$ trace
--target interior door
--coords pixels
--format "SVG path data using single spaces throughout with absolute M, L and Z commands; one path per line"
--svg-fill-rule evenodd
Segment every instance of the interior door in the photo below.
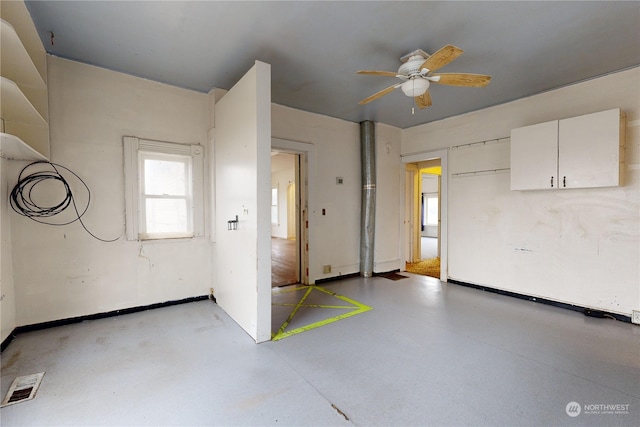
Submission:
M 269 341 L 271 337 L 271 190 L 270 186 L 271 160 L 271 80 L 270 65 L 257 61 L 244 77 L 216 103 L 214 111 L 215 123 L 214 151 L 215 185 L 215 229 L 216 233 L 215 254 L 215 293 L 218 304 L 257 342 Z

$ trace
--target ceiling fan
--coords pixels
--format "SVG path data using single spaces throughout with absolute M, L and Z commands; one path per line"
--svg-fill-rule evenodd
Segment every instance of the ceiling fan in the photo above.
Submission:
M 407 96 L 414 97 L 416 103 L 421 109 L 432 105 L 431 95 L 428 91 L 431 82 L 445 85 L 471 87 L 486 87 L 491 79 L 488 75 L 462 73 L 442 73 L 434 74 L 435 71 L 450 63 L 463 53 L 462 49 L 452 45 L 447 45 L 431 55 L 419 49 L 399 58 L 403 63 L 396 72 L 368 70 L 359 70 L 356 74 L 374 75 L 396 77 L 403 81 L 380 91 L 360 101 L 360 105 L 366 104 L 387 94 L 400 87 Z

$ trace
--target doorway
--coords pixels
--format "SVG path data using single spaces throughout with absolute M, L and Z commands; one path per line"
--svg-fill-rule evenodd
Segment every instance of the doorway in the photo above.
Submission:
M 418 194 L 420 198 L 420 249 L 419 260 L 440 258 L 440 186 L 441 168 L 439 159 L 427 162 L 434 165 L 425 168 L 419 166 L 419 170 L 421 185 Z
M 405 189 L 405 267 L 408 272 L 434 277 L 444 281 L 447 277 L 446 264 L 447 260 L 446 243 L 446 176 L 446 151 L 441 152 L 420 154 L 402 158 L 406 168 Z
M 296 153 L 291 153 L 273 150 L 271 154 L 271 242 L 272 288 L 302 283 L 301 270 L 302 252 L 300 230 L 301 199 L 300 194 L 300 169 L 301 155 Z

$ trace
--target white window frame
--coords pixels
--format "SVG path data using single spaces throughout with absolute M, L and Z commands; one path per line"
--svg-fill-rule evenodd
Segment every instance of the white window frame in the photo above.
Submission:
M 439 211 L 439 207 L 437 207 L 436 212 L 436 217 L 433 222 L 429 222 L 429 219 L 434 219 L 428 215 L 429 209 L 428 210 L 429 200 L 436 200 L 439 205 L 439 200 L 438 193 L 423 193 L 423 217 L 422 221 L 424 227 L 429 226 L 437 226 L 439 218 L 438 217 L 437 211 Z
M 126 233 L 127 240 L 148 240 L 171 239 L 201 237 L 205 235 L 204 224 L 204 148 L 200 145 L 191 145 L 142 139 L 135 137 L 123 137 L 124 149 L 125 189 Z M 187 233 L 156 233 L 152 234 L 146 233 L 144 222 L 145 215 L 144 210 L 144 197 L 142 193 L 142 184 L 140 175 L 142 168 L 140 162 L 142 152 L 142 157 L 152 157 L 155 153 L 159 157 L 163 155 L 177 155 L 190 157 L 191 201 L 189 205 L 191 212 L 190 219 L 191 230 Z

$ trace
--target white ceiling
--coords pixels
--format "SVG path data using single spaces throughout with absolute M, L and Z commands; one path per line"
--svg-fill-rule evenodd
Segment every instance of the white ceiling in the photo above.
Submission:
M 272 101 L 278 104 L 352 121 L 371 120 L 405 128 L 498 104 L 623 69 L 640 65 L 640 2 L 563 1 L 559 2 L 452 2 L 288 1 L 284 2 L 160 1 L 26 1 L 27 5 L 47 51 L 59 56 L 202 92 L 215 88 L 229 89 L 258 59 L 272 65 Z M 432 53 L 447 44 L 453 44 L 465 50 L 463 55 L 439 71 L 489 74 L 493 78 L 487 88 L 463 88 L 433 84 L 431 88 L 433 107 L 412 112 L 412 100 L 398 90 L 365 106 L 358 105 L 358 101 L 396 82 L 394 77 L 355 75 L 358 69 L 398 70 L 400 57 L 419 48 Z M 50 43 L 50 31 L 54 34 L 54 45 Z

